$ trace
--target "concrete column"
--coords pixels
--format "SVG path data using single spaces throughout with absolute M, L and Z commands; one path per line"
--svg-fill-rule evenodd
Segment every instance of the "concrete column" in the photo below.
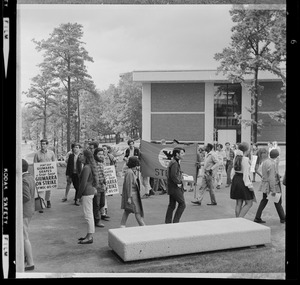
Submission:
M 142 140 L 150 142 L 151 140 L 151 83 L 143 83 L 142 88 Z
M 206 82 L 205 85 L 205 117 L 204 130 L 205 134 L 204 139 L 205 143 L 213 143 L 214 120 L 214 83 L 212 82 Z
M 251 95 L 245 86 L 242 83 L 241 110 L 242 120 L 251 120 L 251 114 L 247 109 L 247 108 L 251 108 Z M 251 142 L 251 126 L 245 126 L 244 123 L 241 127 L 241 142 L 246 142 L 250 144 Z

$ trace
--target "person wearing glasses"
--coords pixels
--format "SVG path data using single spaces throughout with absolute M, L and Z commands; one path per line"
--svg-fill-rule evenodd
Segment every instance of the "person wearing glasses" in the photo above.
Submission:
M 49 143 L 47 139 L 41 139 L 40 141 L 41 149 L 36 152 L 34 156 L 33 162 L 35 163 L 46 162 L 56 161 L 56 159 L 55 155 L 53 151 L 48 149 L 48 145 Z M 51 197 L 51 190 L 47 190 L 46 192 L 45 190 L 45 200 L 47 204 L 47 208 L 51 208 L 50 195 Z

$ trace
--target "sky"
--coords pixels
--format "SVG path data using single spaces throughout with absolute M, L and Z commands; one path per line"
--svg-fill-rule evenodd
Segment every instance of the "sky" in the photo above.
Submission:
M 106 90 L 110 84 L 118 84 L 120 74 L 128 72 L 144 70 L 189 70 L 216 69 L 219 63 L 213 59 L 215 53 L 220 52 L 230 44 L 231 29 L 233 24 L 229 12 L 231 5 L 107 5 L 39 5 L 20 4 L 17 8 L 18 33 L 17 38 L 19 62 L 20 91 L 28 91 L 32 78 L 39 74 L 39 69 L 37 65 L 43 61 L 42 53 L 37 51 L 32 39 L 40 40 L 48 38 L 55 28 L 64 23 L 77 23 L 83 25 L 83 38 L 84 46 L 89 55 L 93 58 L 93 62 L 86 62 L 87 69 L 98 90 Z M 28 101 L 23 94 L 21 103 Z

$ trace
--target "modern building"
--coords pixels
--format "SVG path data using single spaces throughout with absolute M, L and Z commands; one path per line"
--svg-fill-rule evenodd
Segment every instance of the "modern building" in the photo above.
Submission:
M 227 141 L 234 143 L 244 141 L 251 143 L 251 127 L 239 124 L 234 114 L 241 114 L 242 120 L 251 120 L 249 109 L 251 105 L 251 97 L 246 87 L 239 84 L 229 82 L 223 74 L 216 74 L 216 70 L 185 70 L 180 71 L 133 71 L 133 81 L 142 83 L 142 139 L 148 141 L 159 141 L 163 139 L 170 141 L 176 139 L 181 142 L 196 142 L 200 144 L 217 141 L 223 144 Z M 262 119 L 264 126 L 257 140 L 258 144 L 265 144 L 269 141 L 276 141 L 280 144 L 285 144 L 286 130 L 286 125 L 270 118 L 269 113 L 280 110 L 283 106 L 277 97 L 281 92 L 282 82 L 280 78 L 269 72 L 259 72 L 259 84 L 264 86 L 261 97 L 262 103 L 258 110 L 258 119 Z M 245 80 L 252 80 L 251 76 Z

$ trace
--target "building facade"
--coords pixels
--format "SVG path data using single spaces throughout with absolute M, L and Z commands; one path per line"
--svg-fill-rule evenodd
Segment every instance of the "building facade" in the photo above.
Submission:
M 240 84 L 229 82 L 224 75 L 217 74 L 215 70 L 200 70 L 198 71 L 133 71 L 133 81 L 142 83 L 142 124 L 143 128 L 142 139 L 148 141 L 159 141 L 163 139 L 170 141 L 176 139 L 181 142 L 196 142 L 200 144 L 218 142 L 223 144 L 227 141 L 234 143 L 245 141 L 251 143 L 251 127 L 239 124 L 234 114 L 241 114 L 242 120 L 251 120 L 249 109 L 251 105 L 251 97 L 248 90 Z M 258 118 L 263 120 L 264 126 L 256 141 L 260 144 L 265 144 L 269 141 L 276 141 L 280 144 L 285 144 L 286 130 L 285 125 L 270 118 L 269 113 L 279 110 L 283 107 L 277 97 L 281 92 L 282 83 L 280 79 L 271 73 L 259 72 L 259 84 L 263 86 L 261 98 L 262 104 L 258 110 Z

